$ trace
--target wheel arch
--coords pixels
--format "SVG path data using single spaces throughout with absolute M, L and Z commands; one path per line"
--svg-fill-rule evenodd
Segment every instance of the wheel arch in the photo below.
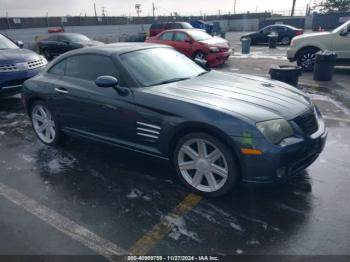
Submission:
M 322 50 L 322 47 L 320 47 L 316 45 L 308 45 L 301 47 L 296 53 L 294 59 L 297 60 L 301 52 L 302 52 L 308 49 Z

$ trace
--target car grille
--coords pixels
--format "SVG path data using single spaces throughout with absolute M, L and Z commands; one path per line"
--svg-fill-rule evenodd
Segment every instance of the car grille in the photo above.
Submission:
M 299 126 L 307 135 L 311 135 L 317 131 L 318 129 L 318 125 L 316 117 L 314 111 L 308 111 L 308 112 L 296 118 L 295 121 Z
M 46 65 L 46 61 L 40 58 L 40 59 L 35 60 L 27 62 L 22 63 L 18 63 L 22 65 L 19 69 L 19 67 L 18 64 L 14 64 L 0 65 L 0 72 L 13 72 L 25 70 L 23 67 L 23 64 L 26 68 L 27 66 L 27 70 L 34 69 L 39 68 L 45 65 Z

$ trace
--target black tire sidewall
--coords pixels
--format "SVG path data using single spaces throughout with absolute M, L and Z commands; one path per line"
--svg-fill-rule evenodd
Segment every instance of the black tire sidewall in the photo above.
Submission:
M 29 115 L 30 113 L 30 118 L 33 130 L 38 139 L 44 144 L 51 146 L 52 145 L 56 145 L 60 143 L 62 135 L 59 124 L 55 115 L 53 111 L 44 101 L 40 100 L 33 102 L 30 108 Z M 55 139 L 50 143 L 48 143 L 42 140 L 38 135 L 34 128 L 34 126 L 32 118 L 32 114 L 33 110 L 36 105 L 40 105 L 45 107 L 50 113 L 55 124 L 55 128 L 56 134 Z
M 218 139 L 211 135 L 204 133 L 198 132 L 192 133 L 186 135 L 179 139 L 174 152 L 172 159 L 173 165 L 179 178 L 185 186 L 191 190 L 208 197 L 218 197 L 227 194 L 234 186 L 238 180 L 239 175 L 239 171 L 236 159 L 231 150 L 223 143 Z M 195 139 L 195 138 L 207 140 L 218 148 L 223 154 L 225 156 L 228 167 L 228 177 L 226 182 L 224 186 L 217 191 L 213 192 L 204 192 L 200 191 L 187 183 L 187 182 L 183 177 L 180 171 L 178 164 L 178 154 L 181 147 L 185 142 L 191 139 Z
M 281 41 L 282 45 L 286 45 L 286 46 L 290 45 L 291 39 L 289 36 L 282 36 L 281 39 Z M 282 41 L 284 38 L 288 38 L 288 43 L 283 43 L 283 41 Z
M 51 60 L 52 58 L 52 56 L 48 49 L 44 49 L 43 52 L 44 57 L 48 60 Z
M 308 67 L 308 68 L 303 67 L 301 60 L 302 56 L 308 53 L 312 53 L 314 54 L 318 52 L 318 50 L 309 48 L 304 50 L 303 50 L 298 54 L 297 61 L 297 65 L 301 67 L 303 71 L 312 72 L 314 67 L 314 64 L 312 67 Z

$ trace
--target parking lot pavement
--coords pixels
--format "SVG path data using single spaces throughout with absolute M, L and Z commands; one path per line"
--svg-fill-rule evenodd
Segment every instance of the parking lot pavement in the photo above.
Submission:
M 272 65 L 287 65 L 296 66 L 295 62 L 292 63 L 287 60 L 286 53 L 288 47 L 279 45 L 276 49 L 271 49 L 266 45 L 258 45 L 251 46 L 251 52 L 247 55 L 241 53 L 240 37 L 247 33 L 239 32 L 231 32 L 226 34 L 226 38 L 234 49 L 235 53 L 230 58 L 225 65 L 223 65 L 217 69 L 229 72 L 258 75 L 257 76 L 269 77 L 269 70 Z M 342 102 L 350 108 L 350 67 L 340 66 L 336 66 L 334 71 L 333 80 L 331 81 L 313 81 L 313 72 L 303 72 L 299 80 L 300 87 L 308 89 L 311 92 L 322 93 Z M 313 32 L 307 31 L 308 34 Z
M 240 186 L 228 196 L 218 199 L 208 199 L 192 194 L 182 187 L 167 163 L 131 153 L 81 140 L 71 140 L 61 147 L 53 148 L 42 145 L 36 139 L 18 98 L 2 100 L 0 107 L 0 203 L 1 217 L 0 254 L 98 254 L 108 258 L 112 254 L 134 253 L 139 254 L 337 254 L 350 254 L 349 240 L 350 236 L 350 196 L 348 192 L 350 185 L 348 156 L 350 152 L 350 116 L 347 109 L 326 96 L 313 94 L 312 98 L 324 114 L 329 130 L 329 136 L 326 148 L 318 160 L 305 172 L 288 183 L 272 187 L 254 187 Z

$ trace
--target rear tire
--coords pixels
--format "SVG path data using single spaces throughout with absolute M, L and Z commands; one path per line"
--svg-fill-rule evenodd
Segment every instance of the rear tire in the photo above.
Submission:
M 307 48 L 302 50 L 297 54 L 297 65 L 301 67 L 303 71 L 313 71 L 314 67 L 315 59 L 315 54 L 320 50 L 316 48 Z
M 51 110 L 45 102 L 41 101 L 35 101 L 32 105 L 30 109 L 30 116 L 33 128 L 36 135 L 42 143 L 50 146 L 59 144 L 62 140 L 62 134 L 60 129 L 59 124 L 55 116 Z
M 217 197 L 226 194 L 232 189 L 239 177 L 239 173 L 235 157 L 228 147 L 215 137 L 205 133 L 191 133 L 182 137 L 178 142 L 173 155 L 173 163 L 179 177 L 185 186 L 196 192 L 209 197 Z
M 289 45 L 291 41 L 291 38 L 287 36 L 283 36 L 281 39 L 282 46 L 283 45 Z
M 44 49 L 43 52 L 44 57 L 49 61 L 50 61 L 53 57 L 50 52 L 46 49 Z

